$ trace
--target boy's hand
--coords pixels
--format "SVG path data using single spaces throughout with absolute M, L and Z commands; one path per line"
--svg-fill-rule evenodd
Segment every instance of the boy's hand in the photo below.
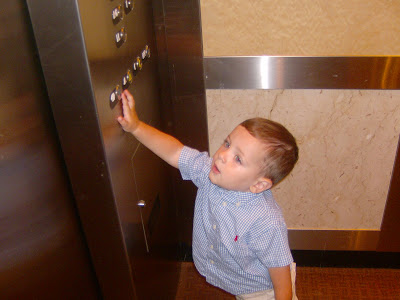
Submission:
M 135 102 L 133 97 L 128 90 L 124 90 L 121 94 L 122 100 L 123 112 L 123 116 L 119 116 L 117 119 L 124 131 L 129 132 L 133 134 L 134 132 L 138 127 L 140 123 L 140 121 L 137 115 L 135 108 Z
M 135 102 L 133 97 L 126 89 L 121 93 L 123 109 L 123 116 L 119 116 L 117 119 L 124 131 L 129 132 L 134 135 L 137 140 L 166 162 L 175 167 L 178 168 L 178 164 L 180 153 L 183 147 L 183 144 L 175 138 L 139 120 L 135 108 Z

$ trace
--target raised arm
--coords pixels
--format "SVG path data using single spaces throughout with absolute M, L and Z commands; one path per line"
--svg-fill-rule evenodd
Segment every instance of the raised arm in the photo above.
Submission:
M 178 168 L 178 161 L 183 145 L 179 140 L 155 128 L 150 126 L 139 120 L 135 108 L 135 102 L 133 97 L 128 90 L 124 90 L 121 95 L 123 108 L 123 116 L 119 116 L 117 120 L 121 125 L 124 131 L 128 132 L 135 136 L 137 140 L 153 152 L 162 159 L 171 165 Z

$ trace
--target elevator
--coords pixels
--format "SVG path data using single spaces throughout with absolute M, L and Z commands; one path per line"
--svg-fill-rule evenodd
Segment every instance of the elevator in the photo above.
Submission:
M 177 56 L 186 66 L 172 61 L 167 51 L 173 38 L 166 38 L 166 32 L 180 36 L 182 31 L 168 28 L 165 13 L 166 7 L 184 15 L 187 8 L 190 13 L 195 6 L 181 7 L 172 2 L 137 0 L 92 2 L 87 0 L 71 1 L 48 1 L 6 2 L 2 3 L 2 34 L 2 69 L 6 70 L 2 88 L 3 94 L 1 124 L 1 256 L 1 299 L 55 299 L 174 299 L 179 275 L 179 263 L 182 251 L 183 222 L 191 223 L 191 215 L 183 216 L 182 205 L 193 206 L 195 189 L 189 184 L 180 184 L 178 173 L 122 130 L 116 119 L 122 112 L 120 93 L 126 88 L 135 96 L 137 112 L 143 121 L 160 129 L 174 134 L 185 142 L 206 149 L 205 108 L 202 81 L 196 82 L 195 92 L 187 84 L 184 102 L 172 81 L 175 73 L 190 67 L 192 51 Z M 203 136 L 187 131 L 194 123 Z M 186 203 L 182 202 L 182 193 L 190 194 Z M 199 24 L 199 17 L 187 19 Z M 194 114 L 192 109 L 197 107 L 202 108 Z M 198 58 L 195 64 L 203 66 Z
M 159 0 L 103 0 L 95 3 L 87 0 L 64 1 L 32 0 L 22 1 L 2 2 L 0 12 L 2 22 L 1 37 L 2 98 L 0 105 L 0 299 L 79 299 L 174 299 L 182 260 L 190 260 L 193 212 L 196 190 L 190 182 L 183 182 L 178 171 L 168 166 L 121 129 L 115 118 L 122 113 L 118 94 L 128 88 L 135 98 L 139 115 L 142 120 L 177 137 L 185 144 L 203 151 L 209 150 L 206 90 L 247 89 L 399 89 L 398 57 L 327 58 L 281 57 L 203 57 L 199 1 Z M 393 163 L 393 171 L 381 230 L 289 230 L 290 242 L 294 250 L 388 251 L 399 252 L 398 226 L 399 206 L 399 151 Z M 359 70 L 374 70 L 365 76 L 360 76 Z

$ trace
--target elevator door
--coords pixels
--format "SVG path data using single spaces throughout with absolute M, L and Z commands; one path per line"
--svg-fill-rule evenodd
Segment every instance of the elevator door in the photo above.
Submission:
M 25 1 L 2 1 L 0 5 L 1 34 L 0 43 L 0 66 L 1 72 L 0 89 L 2 96 L 0 100 L 0 299 L 100 299 L 100 294 L 87 247 L 81 228 L 61 153 L 36 51 Z
M 103 295 L 105 299 L 174 299 L 179 271 L 177 259 L 178 234 L 176 224 L 176 207 L 170 183 L 170 167 L 144 147 L 131 135 L 122 130 L 116 119 L 122 112 L 119 93 L 126 88 L 134 95 L 139 116 L 143 121 L 163 130 L 158 67 L 158 54 L 154 35 L 152 2 L 147 0 L 101 1 L 80 0 L 75 2 L 56 0 L 27 0 L 54 116 L 80 216 Z

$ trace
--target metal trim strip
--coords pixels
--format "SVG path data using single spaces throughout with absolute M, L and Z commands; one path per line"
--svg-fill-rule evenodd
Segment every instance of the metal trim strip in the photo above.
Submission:
M 207 89 L 400 89 L 400 56 L 359 56 L 337 57 L 296 57 L 262 56 L 233 56 L 229 57 L 204 57 L 205 84 Z

